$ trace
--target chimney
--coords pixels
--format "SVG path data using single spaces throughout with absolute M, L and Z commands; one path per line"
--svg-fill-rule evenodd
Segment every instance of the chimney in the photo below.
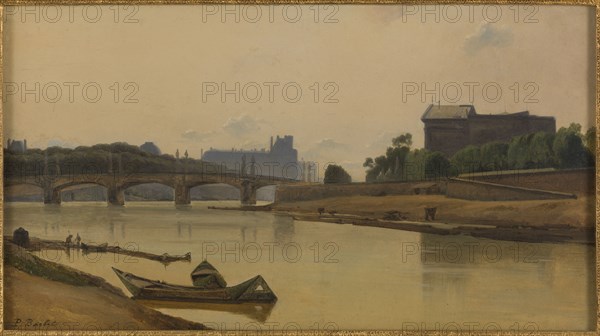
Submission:
M 273 136 L 271 136 L 270 139 L 270 151 L 274 150 L 273 149 Z
M 25 139 L 23 140 L 24 146 L 24 150 L 26 153 L 27 149 L 27 140 Z

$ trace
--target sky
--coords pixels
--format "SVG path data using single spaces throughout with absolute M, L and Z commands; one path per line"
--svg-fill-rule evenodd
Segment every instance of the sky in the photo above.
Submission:
M 591 6 L 410 6 L 406 5 L 272 6 L 204 6 L 71 6 L 7 7 L 6 11 L 4 45 L 5 56 L 4 139 L 27 139 L 29 147 L 44 148 L 55 145 L 68 147 L 123 141 L 137 146 L 151 140 L 165 153 L 187 150 L 191 157 L 200 158 L 202 149 L 268 149 L 270 136 L 292 134 L 300 159 L 315 161 L 321 166 L 334 162 L 345 167 L 356 181 L 364 180 L 363 159 L 383 154 L 394 136 L 410 132 L 416 148 L 423 147 L 423 126 L 420 117 L 430 103 L 453 104 L 474 104 L 479 113 L 490 114 L 528 110 L 533 114 L 555 116 L 558 128 L 577 121 L 585 130 L 594 124 L 594 12 Z

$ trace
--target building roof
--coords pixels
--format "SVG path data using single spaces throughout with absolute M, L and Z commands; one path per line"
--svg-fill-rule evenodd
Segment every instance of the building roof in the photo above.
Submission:
M 469 116 L 477 114 L 473 105 L 450 105 L 430 104 L 424 113 L 421 119 L 423 120 L 430 119 L 465 119 Z

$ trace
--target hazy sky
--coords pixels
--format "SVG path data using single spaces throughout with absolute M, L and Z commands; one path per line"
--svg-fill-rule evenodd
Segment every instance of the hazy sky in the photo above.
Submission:
M 382 154 L 393 136 L 406 132 L 413 133 L 415 147 L 423 147 L 423 125 L 419 118 L 430 102 L 440 100 L 442 104 L 473 103 L 479 113 L 498 113 L 528 110 L 533 114 L 555 116 L 558 128 L 575 121 L 590 128 L 594 117 L 594 7 L 556 6 L 453 6 L 421 7 L 393 5 L 371 6 L 346 5 L 342 6 L 273 6 L 255 7 L 174 6 L 106 7 L 54 7 L 8 8 L 5 29 L 5 87 L 4 116 L 5 138 L 26 138 L 30 147 L 89 145 L 122 141 L 137 145 L 153 140 L 166 154 L 187 149 L 192 157 L 200 157 L 201 148 L 267 148 L 270 135 L 293 134 L 300 157 L 321 163 L 338 162 L 350 170 L 355 180 L 364 180 L 363 158 Z M 240 101 L 235 102 L 236 82 Z M 231 92 L 222 98 L 222 88 Z

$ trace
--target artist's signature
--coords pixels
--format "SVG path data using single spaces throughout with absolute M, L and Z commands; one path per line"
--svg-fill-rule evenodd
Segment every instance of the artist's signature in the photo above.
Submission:
M 126 323 L 122 324 L 116 323 L 105 326 L 98 325 L 98 323 L 93 323 L 83 324 L 79 322 L 73 322 L 52 320 L 48 319 L 44 320 L 37 320 L 29 318 L 15 318 L 12 323 L 7 322 L 7 329 L 48 330 L 105 330 L 138 329 L 136 323 Z
M 27 319 L 16 318 L 10 327 L 17 329 L 18 328 L 55 328 L 59 326 L 59 322 L 55 320 L 49 320 L 49 319 L 42 321 L 41 320 Z

